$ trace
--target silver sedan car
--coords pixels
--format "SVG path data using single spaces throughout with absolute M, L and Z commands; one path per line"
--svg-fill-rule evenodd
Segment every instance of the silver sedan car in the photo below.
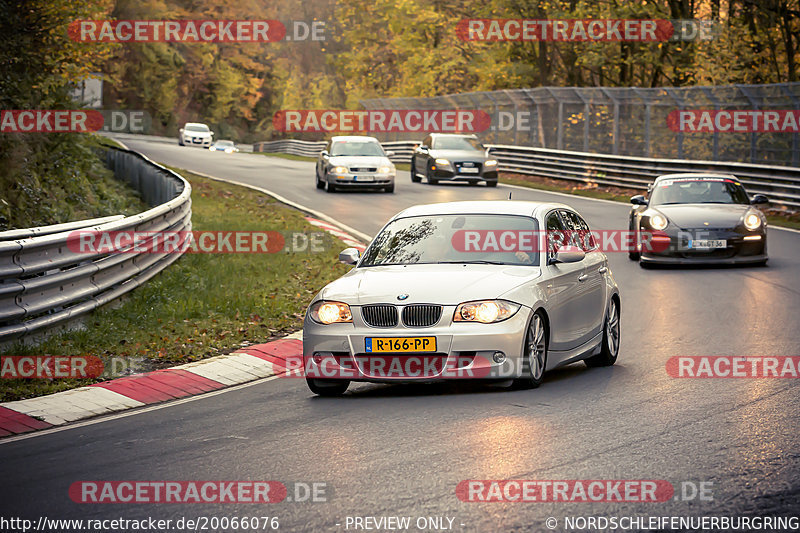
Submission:
M 312 392 L 326 396 L 344 394 L 351 381 L 386 382 L 414 382 L 453 379 L 494 379 L 532 388 L 540 385 L 544 371 L 582 360 L 589 366 L 611 366 L 617 359 L 620 340 L 620 295 L 605 255 L 598 248 L 584 220 L 573 209 L 563 204 L 514 201 L 478 201 L 419 205 L 400 212 L 387 223 L 362 254 L 352 247 L 341 252 L 339 260 L 356 266 L 350 272 L 324 287 L 314 298 L 306 313 L 303 332 L 303 361 L 305 378 Z

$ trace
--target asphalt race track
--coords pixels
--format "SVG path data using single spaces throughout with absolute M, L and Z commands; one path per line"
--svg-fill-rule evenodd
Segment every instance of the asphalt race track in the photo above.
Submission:
M 512 391 L 463 383 L 429 386 L 354 385 L 342 399 L 315 398 L 300 379 L 275 379 L 157 408 L 0 444 L 0 501 L 17 516 L 32 518 L 172 518 L 204 516 L 278 516 L 281 530 L 344 531 L 347 516 L 451 517 L 455 531 L 546 531 L 545 519 L 555 517 L 562 532 L 564 516 L 641 515 L 649 516 L 792 515 L 800 511 L 800 381 L 796 379 L 674 379 L 665 372 L 666 360 L 677 355 L 800 356 L 800 232 L 769 229 L 769 266 L 757 267 L 643 270 L 622 253 L 607 254 L 622 296 L 622 343 L 617 366 L 589 370 L 582 362 L 547 374 L 539 390 Z M 471 199 L 513 199 L 564 202 L 579 210 L 594 229 L 627 229 L 627 205 L 509 187 L 412 184 L 407 171 L 399 171 L 395 193 L 357 192 L 329 194 L 314 187 L 314 164 L 244 153 L 225 155 L 144 137 L 120 136 L 121 141 L 159 162 L 265 188 L 293 201 L 321 212 L 372 236 L 393 213 L 413 204 Z M 328 503 L 285 502 L 272 505 L 76 504 L 68 496 L 68 487 L 77 480 L 268 480 L 328 483 Z M 675 499 L 660 503 L 471 503 L 458 500 L 455 491 L 458 482 L 471 479 L 626 479 L 667 480 L 679 489 Z M 684 482 L 713 484 L 711 501 L 682 501 L 680 488 Z

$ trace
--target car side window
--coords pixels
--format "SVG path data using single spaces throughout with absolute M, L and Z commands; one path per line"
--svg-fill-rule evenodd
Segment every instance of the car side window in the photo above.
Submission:
M 431 136 L 428 136 L 423 140 L 422 145 L 428 147 L 428 148 L 432 148 L 432 140 Z
M 548 261 L 553 258 L 560 247 L 564 245 L 565 237 L 564 226 L 559 216 L 557 211 L 553 211 L 547 216 L 546 223 L 547 255 Z
M 569 243 L 580 248 L 586 252 L 592 251 L 597 249 L 597 245 L 594 237 L 591 233 L 589 226 L 581 216 L 574 212 L 563 210 L 561 213 L 564 220 L 570 233 Z

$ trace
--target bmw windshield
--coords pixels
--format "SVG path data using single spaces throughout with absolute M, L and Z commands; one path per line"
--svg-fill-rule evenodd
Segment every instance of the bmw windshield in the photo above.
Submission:
M 409 217 L 395 220 L 385 227 L 366 251 L 359 267 L 395 265 L 453 263 L 517 265 L 537 266 L 539 261 L 537 250 L 538 227 L 534 218 L 512 215 L 458 214 Z

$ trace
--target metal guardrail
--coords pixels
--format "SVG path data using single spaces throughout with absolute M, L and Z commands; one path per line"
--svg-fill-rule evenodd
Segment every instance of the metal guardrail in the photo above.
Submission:
M 89 312 L 119 297 L 144 283 L 180 257 L 179 253 L 155 253 L 128 251 L 113 253 L 83 253 L 70 247 L 67 240 L 76 229 L 104 232 L 119 231 L 143 232 L 158 231 L 187 231 L 191 229 L 191 186 L 184 178 L 133 151 L 112 148 L 107 151 L 107 163 L 118 179 L 124 180 L 137 190 L 152 208 L 137 215 L 87 221 L 62 225 L 30 229 L 35 236 L 0 241 L 0 342 L 4 343 L 64 323 Z M 146 250 L 149 242 L 144 241 L 137 247 Z M 87 227 L 86 222 L 100 222 Z
M 578 182 L 645 190 L 659 175 L 682 172 L 707 172 L 733 174 L 743 183 L 751 194 L 761 193 L 768 196 L 772 205 L 785 207 L 794 210 L 800 209 L 800 168 L 731 162 L 647 158 L 579 152 L 496 144 L 485 145 L 498 160 L 500 171 Z M 323 140 L 315 142 L 287 139 L 254 143 L 254 151 L 290 153 L 315 158 L 326 144 Z M 396 152 L 391 161 L 398 163 L 408 163 L 418 141 L 390 141 L 381 143 L 385 150 Z

